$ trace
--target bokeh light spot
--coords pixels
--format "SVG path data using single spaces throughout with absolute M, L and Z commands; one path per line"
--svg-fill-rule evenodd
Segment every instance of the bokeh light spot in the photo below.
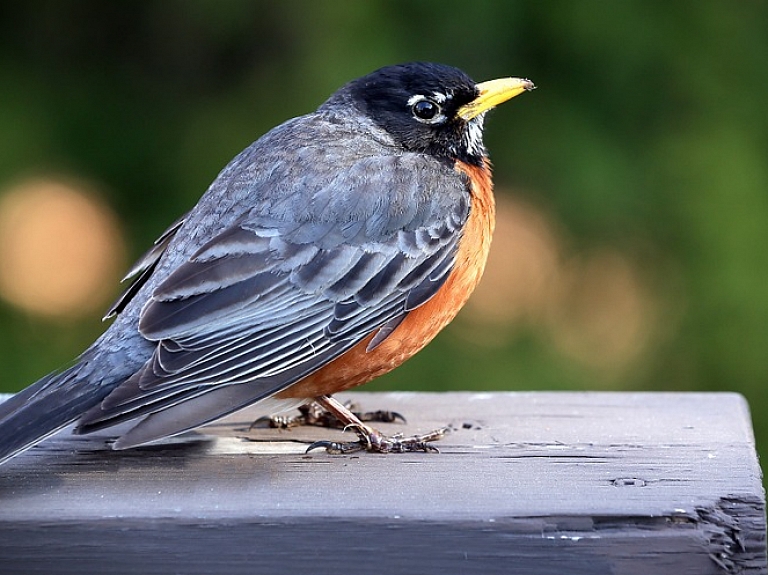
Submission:
M 113 292 L 114 284 L 125 259 L 125 245 L 115 216 L 89 185 L 54 179 L 36 179 L 24 181 L 9 188 L 0 197 L 0 295 L 9 302 L 31 313 L 48 316 L 75 317 L 92 312 L 105 304 L 106 298 Z
M 548 317 L 549 331 L 555 346 L 564 354 L 609 376 L 619 374 L 641 356 L 656 328 L 659 303 L 647 287 L 635 265 L 622 252 L 604 246 L 594 252 L 574 257 L 564 265 L 556 297 L 552 300 Z

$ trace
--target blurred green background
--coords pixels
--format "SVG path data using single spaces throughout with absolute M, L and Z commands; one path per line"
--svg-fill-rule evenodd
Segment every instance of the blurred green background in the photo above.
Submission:
M 273 125 L 313 109 L 344 82 L 384 65 L 413 60 L 439 61 L 461 67 L 478 81 L 508 75 L 531 77 L 539 87 L 492 113 L 485 137 L 495 165 L 500 222 L 486 279 L 471 304 L 442 336 L 405 366 L 366 389 L 738 390 L 750 400 L 760 448 L 768 443 L 768 241 L 768 4 L 762 1 L 489 2 L 419 1 L 160 1 L 124 2 L 31 0 L 0 5 L 0 311 L 0 391 L 15 391 L 68 362 L 103 330 L 100 315 L 119 291 L 120 274 L 177 216 L 189 209 L 228 160 Z

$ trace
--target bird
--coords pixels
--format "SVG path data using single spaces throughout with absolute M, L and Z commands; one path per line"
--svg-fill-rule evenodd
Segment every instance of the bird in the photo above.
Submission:
M 487 111 L 535 86 L 530 80 L 510 77 L 477 83 L 456 67 L 428 62 L 414 62 L 383 67 L 344 85 L 311 113 L 288 120 L 254 141 L 221 171 L 191 211 L 174 222 L 126 274 L 127 287 L 104 317 L 115 320 L 68 368 L 50 374 L 0 403 L 0 464 L 73 423 L 73 433 L 84 434 L 130 421 L 134 424 L 112 443 L 114 450 L 132 448 L 190 431 L 251 405 L 262 415 L 278 414 L 314 400 L 358 434 L 358 442 L 317 442 L 329 451 L 429 451 L 442 432 L 406 439 L 386 436 L 361 421 L 332 395 L 370 381 L 396 368 L 430 342 L 456 315 L 480 280 L 485 264 L 495 223 L 490 161 L 482 137 Z

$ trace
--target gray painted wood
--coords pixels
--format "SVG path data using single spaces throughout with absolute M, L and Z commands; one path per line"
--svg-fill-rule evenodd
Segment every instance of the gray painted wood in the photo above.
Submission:
M 0 467 L 0 573 L 158 573 L 210 574 L 293 573 L 457 573 L 675 575 L 766 573 L 765 500 L 746 401 L 735 393 L 567 393 L 346 394 L 367 408 L 395 409 L 408 416 L 409 424 L 380 424 L 383 432 L 421 433 L 449 423 L 456 430 L 439 443 L 441 454 L 352 455 L 334 456 L 321 452 L 304 453 L 308 441 L 346 436 L 337 431 L 311 428 L 249 431 L 248 412 L 161 445 L 120 452 L 109 450 L 109 434 L 77 437 L 65 431 Z

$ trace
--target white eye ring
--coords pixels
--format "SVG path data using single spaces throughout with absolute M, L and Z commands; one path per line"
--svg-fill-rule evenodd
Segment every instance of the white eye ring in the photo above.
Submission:
M 413 116 L 417 121 L 427 124 L 435 124 L 443 122 L 446 116 L 443 114 L 441 105 L 433 99 L 422 95 L 415 95 L 410 98 L 408 102 Z

